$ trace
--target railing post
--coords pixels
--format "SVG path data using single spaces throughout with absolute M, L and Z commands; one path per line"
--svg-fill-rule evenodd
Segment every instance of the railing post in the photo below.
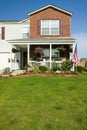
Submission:
M 52 68 L 51 64 L 52 60 L 52 44 L 50 42 L 50 70 Z
M 12 46 L 10 44 L 10 66 L 12 72 Z
M 28 43 L 27 48 L 27 64 L 29 64 L 30 60 L 30 45 Z

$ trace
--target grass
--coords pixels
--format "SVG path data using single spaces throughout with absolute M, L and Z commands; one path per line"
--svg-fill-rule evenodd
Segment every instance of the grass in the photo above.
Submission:
M 75 77 L 59 77 L 33 76 L 16 78 L 0 79 L 0 130 L 87 130 L 87 74 L 82 74 L 81 76 Z

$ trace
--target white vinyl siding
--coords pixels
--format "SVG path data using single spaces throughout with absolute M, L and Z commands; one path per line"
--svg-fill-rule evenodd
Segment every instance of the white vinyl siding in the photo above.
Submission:
M 22 25 L 18 24 L 13 23 L 15 24 L 9 23 L 5 23 L 4 28 L 5 26 L 5 40 L 19 39 L 22 38 L 21 35 L 21 26 Z
M 41 35 L 59 35 L 59 20 L 41 20 Z

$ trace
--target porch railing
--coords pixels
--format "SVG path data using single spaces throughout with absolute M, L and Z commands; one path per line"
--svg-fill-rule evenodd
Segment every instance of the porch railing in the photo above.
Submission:
M 51 68 L 53 68 L 55 66 L 61 66 L 62 61 L 52 61 L 50 62 L 49 60 L 43 61 L 45 60 L 41 61 L 30 61 L 29 64 L 31 66 L 36 66 L 34 65 L 41 66 L 45 66 L 50 68 L 50 64 L 51 64 Z

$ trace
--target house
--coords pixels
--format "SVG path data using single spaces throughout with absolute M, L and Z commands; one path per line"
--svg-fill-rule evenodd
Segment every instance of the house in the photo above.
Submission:
M 72 59 L 73 57 L 74 48 L 75 44 L 75 39 L 71 37 L 71 19 L 72 13 L 52 5 L 48 5 L 35 11 L 28 14 L 28 18 L 25 19 L 20 21 L 0 21 L 0 69 L 7 68 L 5 67 L 10 67 L 11 70 L 22 69 L 28 64 L 32 63 L 32 64 L 36 62 L 35 57 L 35 48 L 40 47 L 38 48 L 43 48 L 44 53 L 41 56 L 42 60 L 44 59 L 47 64 L 48 64 L 50 68 L 52 68 L 52 64 L 55 59 L 55 62 L 57 58 L 63 59 Z M 59 48 L 64 48 L 64 50 L 62 54 L 58 49 Z M 58 52 L 58 56 L 57 54 L 56 52 Z

